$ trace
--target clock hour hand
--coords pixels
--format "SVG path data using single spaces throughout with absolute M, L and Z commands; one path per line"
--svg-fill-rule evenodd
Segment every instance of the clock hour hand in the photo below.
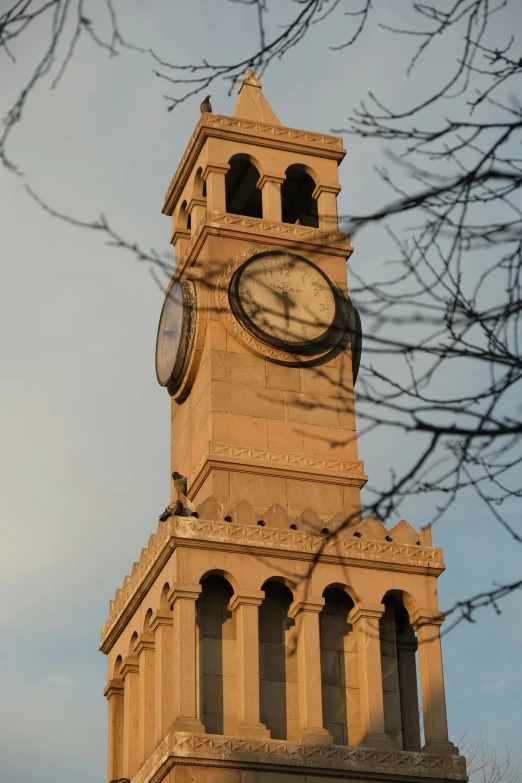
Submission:
M 285 322 L 286 327 L 288 328 L 290 323 L 290 315 L 289 313 L 290 307 L 295 307 L 296 305 L 294 301 L 290 297 L 287 291 L 284 291 L 280 294 L 283 302 Z

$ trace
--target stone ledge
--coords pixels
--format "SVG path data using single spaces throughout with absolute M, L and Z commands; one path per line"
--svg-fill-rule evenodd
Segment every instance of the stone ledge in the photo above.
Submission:
M 309 744 L 305 743 L 214 735 L 170 732 L 155 749 L 133 778 L 132 783 L 159 783 L 173 766 L 180 764 L 232 767 L 270 772 L 290 772 L 294 774 L 300 770 L 308 774 L 316 770 L 323 775 L 326 770 L 331 777 L 347 778 L 374 777 L 407 780 L 422 779 L 468 781 L 465 758 L 461 756 L 434 756 L 418 752 L 372 750 L 368 748 Z

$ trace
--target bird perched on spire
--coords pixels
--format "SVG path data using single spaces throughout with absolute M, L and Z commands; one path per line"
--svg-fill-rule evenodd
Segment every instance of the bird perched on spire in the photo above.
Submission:
M 203 101 L 200 105 L 201 114 L 202 113 L 212 113 L 212 108 L 209 98 L 210 100 L 211 95 L 207 95 Z

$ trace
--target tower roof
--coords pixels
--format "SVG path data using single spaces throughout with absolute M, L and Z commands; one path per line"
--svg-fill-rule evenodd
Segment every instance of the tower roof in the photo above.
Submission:
M 233 109 L 232 116 L 239 118 L 276 125 L 281 125 L 281 123 L 262 91 L 262 84 L 252 69 L 248 69 L 239 90 L 239 96 Z

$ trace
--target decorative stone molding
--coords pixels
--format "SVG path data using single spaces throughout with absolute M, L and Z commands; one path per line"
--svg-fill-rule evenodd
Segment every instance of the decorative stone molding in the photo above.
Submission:
M 202 179 L 205 181 L 210 173 L 220 173 L 225 174 L 230 169 L 230 165 L 227 163 L 208 161 L 205 166 L 202 172 Z
M 259 231 L 271 234 L 272 241 L 278 241 L 282 245 L 293 245 L 295 240 L 299 241 L 303 250 L 303 242 L 308 243 L 308 249 L 319 249 L 326 253 L 349 256 L 353 249 L 350 242 L 349 234 L 326 229 L 308 227 L 297 224 L 291 224 L 263 219 L 206 210 L 193 233 L 181 257 L 177 262 L 176 276 L 187 265 L 190 259 L 197 256 L 195 248 L 200 247 L 208 233 L 219 231 L 242 231 L 254 234 Z M 193 274 L 192 267 L 189 273 L 190 278 Z M 175 242 L 173 237 L 171 243 Z
M 155 634 L 159 627 L 164 626 L 173 626 L 173 611 L 163 611 L 159 610 L 153 614 L 150 623 L 150 628 Z
M 208 451 L 202 454 L 196 466 L 188 478 L 189 498 L 194 498 L 212 468 L 219 467 L 231 470 L 237 469 L 244 473 L 246 460 L 248 463 L 250 472 L 268 474 L 273 473 L 291 479 L 300 478 L 307 480 L 322 481 L 329 484 L 340 484 L 348 486 L 364 487 L 368 477 L 364 474 L 364 464 L 360 461 L 355 462 L 342 460 L 335 460 L 325 457 L 286 452 L 279 450 L 246 447 L 230 444 L 209 441 Z
M 264 591 L 245 590 L 241 590 L 234 594 L 231 599 L 228 606 L 230 611 L 234 611 L 242 605 L 249 605 L 260 606 L 265 597 Z
M 288 617 L 294 618 L 302 612 L 311 612 L 320 613 L 325 604 L 325 598 L 310 596 L 302 600 L 299 599 L 293 602 L 288 609 Z
M 273 182 L 277 184 L 281 184 L 285 181 L 286 177 L 273 174 L 267 173 L 262 174 L 257 182 L 257 188 L 261 190 L 266 182 Z
M 321 193 L 326 192 L 332 193 L 336 195 L 342 190 L 341 185 L 337 183 L 330 183 L 318 182 L 312 194 L 313 199 L 317 199 Z
M 116 678 L 109 681 L 104 689 L 103 694 L 108 700 L 114 695 L 123 694 L 124 690 L 124 680 L 121 678 Z
M 412 615 L 410 621 L 412 628 L 416 631 L 420 628 L 426 625 L 432 625 L 440 627 L 445 619 L 445 613 L 437 610 L 421 609 L 417 609 Z
M 174 585 L 168 593 L 168 599 L 169 603 L 174 604 L 177 599 L 186 599 L 197 600 L 202 590 L 201 585 L 185 584 L 178 583 Z
M 154 634 L 143 633 L 137 640 L 135 645 L 134 650 L 138 658 L 146 650 L 154 650 L 155 645 Z
M 422 778 L 426 780 L 446 780 L 467 781 L 465 757 L 452 755 L 437 756 L 418 752 L 386 751 L 367 748 L 305 743 L 276 740 L 172 732 L 167 735 L 134 776 L 132 783 L 154 783 L 163 779 L 169 770 L 178 763 L 199 765 L 212 762 L 217 767 L 221 762 L 227 768 L 232 764 L 243 769 L 259 769 L 260 761 L 267 772 L 300 768 L 309 772 L 313 768 L 329 771 L 336 777 L 362 779 L 379 772 L 379 779 L 402 780 L 406 778 Z
M 133 656 L 128 656 L 130 657 L 125 658 L 122 665 L 120 670 L 122 678 L 125 678 L 129 674 L 139 674 L 139 665 L 137 657 Z
M 148 547 L 142 550 L 140 561 L 134 564 L 131 574 L 125 577 L 122 589 L 117 590 L 114 601 L 110 604 L 110 616 L 102 628 L 100 649 L 105 653 L 110 649 L 129 612 L 133 612 L 169 558 L 173 549 L 178 545 L 185 545 L 191 541 L 206 541 L 225 551 L 229 548 L 245 547 L 247 551 L 255 552 L 259 549 L 286 551 L 291 558 L 297 553 L 311 560 L 319 553 L 322 560 L 349 566 L 364 565 L 411 573 L 439 575 L 444 569 L 441 548 L 366 538 L 364 534 L 366 522 L 357 527 L 357 532 L 364 531 L 358 536 L 338 537 L 328 540 L 323 536 L 297 530 L 241 525 L 230 522 L 174 516 L 158 524 L 157 534 L 150 536 Z M 393 540 L 394 527 L 388 531 L 382 526 L 383 531 Z M 201 589 L 199 585 L 183 586 L 191 590 Z M 183 587 L 179 585 L 172 588 L 169 600 L 175 591 Z
M 376 604 L 365 602 L 358 602 L 351 611 L 348 618 L 351 623 L 355 624 L 362 618 L 380 619 L 385 609 L 384 604 Z

